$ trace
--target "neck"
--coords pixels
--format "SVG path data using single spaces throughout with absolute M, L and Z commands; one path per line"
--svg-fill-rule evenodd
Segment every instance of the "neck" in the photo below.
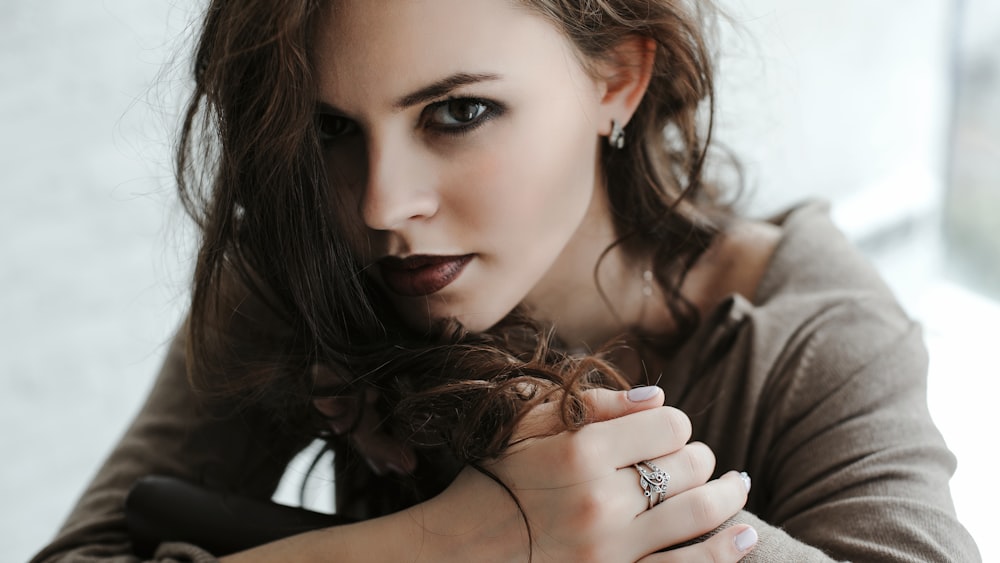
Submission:
M 620 246 L 604 252 L 614 243 L 616 236 L 604 188 L 597 188 L 586 217 L 566 248 L 544 279 L 526 299 L 525 304 L 535 317 L 552 325 L 559 340 L 572 349 L 596 350 L 615 338 L 636 329 L 646 332 L 662 332 L 668 320 L 662 294 L 655 281 L 643 279 L 649 265 L 645 261 L 628 256 Z

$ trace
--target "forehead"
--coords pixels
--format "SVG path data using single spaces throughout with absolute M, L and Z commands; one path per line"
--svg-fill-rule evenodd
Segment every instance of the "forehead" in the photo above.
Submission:
M 360 93 L 366 96 L 399 95 L 455 73 L 488 73 L 506 76 L 528 75 L 539 71 L 552 72 L 577 60 L 571 46 L 551 23 L 530 9 L 512 0 L 335 0 L 329 3 L 318 27 L 316 54 L 322 95 L 347 104 Z

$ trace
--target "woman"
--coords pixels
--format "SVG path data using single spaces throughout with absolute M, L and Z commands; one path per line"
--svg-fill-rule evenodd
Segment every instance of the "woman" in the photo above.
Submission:
M 196 90 L 187 117 L 177 164 L 183 199 L 203 230 L 190 316 L 144 409 L 39 561 L 123 556 L 133 553 L 124 518 L 124 496 L 137 477 L 170 474 L 225 492 L 267 499 L 291 456 L 318 433 L 336 450 L 338 516 L 357 522 L 300 534 L 233 555 L 226 560 L 690 561 L 971 560 L 979 555 L 954 515 L 946 485 L 955 463 L 925 411 L 925 359 L 919 333 L 872 272 L 829 223 L 821 206 L 807 204 L 767 223 L 736 218 L 703 179 L 708 134 L 699 127 L 699 107 L 711 113 L 712 79 L 699 7 L 671 1 L 434 0 L 406 1 L 212 2 L 195 59 Z M 172 541 L 155 551 L 160 560 L 212 559 L 202 546 Z

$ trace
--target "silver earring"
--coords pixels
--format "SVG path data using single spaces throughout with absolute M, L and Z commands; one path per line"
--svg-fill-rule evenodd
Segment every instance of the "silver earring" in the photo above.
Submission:
M 610 135 L 608 137 L 608 142 L 610 147 L 617 150 L 623 149 L 625 145 L 625 134 L 624 127 L 615 120 L 612 120 L 611 124 L 612 128 Z
M 652 296 L 654 291 L 653 287 L 654 275 L 652 271 L 648 269 L 644 270 L 642 275 L 643 283 L 642 293 L 645 298 L 648 298 Z

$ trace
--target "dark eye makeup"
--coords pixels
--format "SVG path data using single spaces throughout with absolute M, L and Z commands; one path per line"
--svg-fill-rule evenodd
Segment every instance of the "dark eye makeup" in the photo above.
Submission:
M 434 103 L 426 107 L 421 115 L 420 121 L 422 126 L 436 132 L 448 134 L 462 134 L 470 132 L 504 113 L 504 106 L 492 101 L 478 98 L 461 97 L 463 98 L 451 98 Z
M 325 145 L 333 143 L 347 136 L 355 134 L 359 131 L 357 123 L 350 119 L 340 115 L 326 112 L 318 112 L 315 118 L 316 131 L 321 142 Z
M 467 133 L 504 114 L 506 108 L 502 104 L 489 100 L 471 97 L 455 97 L 432 103 L 425 107 L 419 117 L 418 126 L 433 134 L 444 135 L 461 135 Z M 316 114 L 315 123 L 318 136 L 322 144 L 331 145 L 359 133 L 360 129 L 356 121 L 341 115 L 320 109 Z

